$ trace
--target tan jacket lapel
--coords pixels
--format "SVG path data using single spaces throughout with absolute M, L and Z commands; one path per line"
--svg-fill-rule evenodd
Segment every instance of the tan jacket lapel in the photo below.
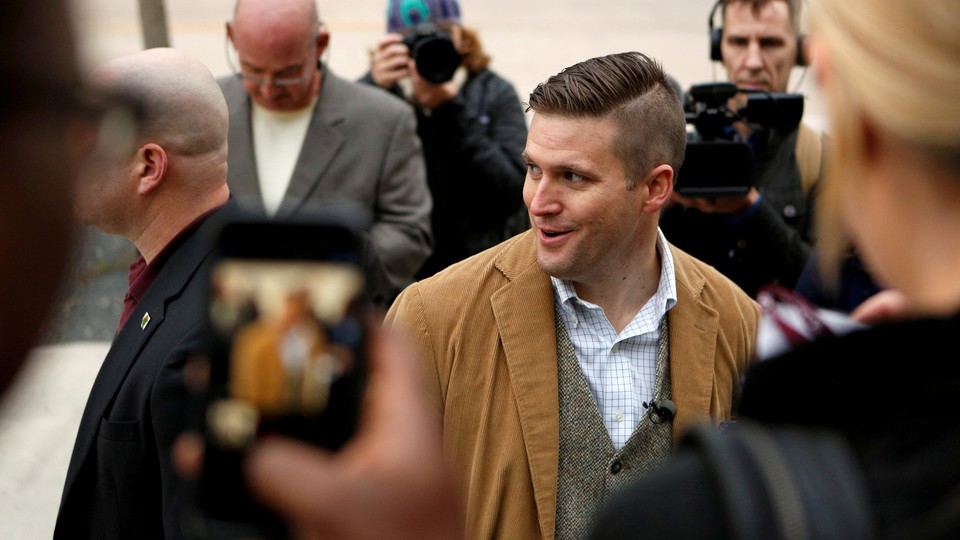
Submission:
M 706 282 L 705 278 L 682 256 L 675 256 L 678 252 L 674 249 L 677 284 L 677 305 L 668 312 L 670 343 L 670 361 L 672 397 L 677 406 L 673 435 L 675 445 L 685 430 L 693 424 L 707 419 L 706 413 L 710 412 L 714 385 L 716 342 L 719 329 L 719 313 L 701 301 L 701 293 Z
M 548 276 L 537 266 L 533 236 L 529 235 L 515 245 L 513 249 L 506 250 L 496 265 L 511 281 L 492 296 L 491 300 L 503 346 L 518 407 L 523 439 L 530 465 L 539 521 L 545 538 L 553 538 L 556 507 L 556 488 L 559 436 L 558 385 L 553 293 Z

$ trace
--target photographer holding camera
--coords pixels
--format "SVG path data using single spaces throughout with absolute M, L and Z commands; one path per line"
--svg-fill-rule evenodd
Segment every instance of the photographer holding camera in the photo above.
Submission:
M 387 5 L 388 33 L 382 37 L 371 57 L 371 68 L 361 81 L 387 90 L 407 100 L 416 110 L 418 134 L 422 140 L 427 167 L 427 178 L 434 203 L 431 218 L 435 241 L 434 252 L 417 274 L 419 278 L 427 277 L 451 264 L 494 245 L 529 226 L 521 192 L 527 168 L 521 156 L 526 139 L 527 128 L 519 97 L 510 83 L 489 69 L 490 57 L 485 54 L 476 31 L 460 25 L 460 8 L 456 0 L 430 0 L 410 1 L 390 0 Z
M 779 118 L 762 126 L 737 119 L 724 127 L 722 137 L 746 144 L 755 172 L 743 191 L 719 196 L 712 194 L 684 195 L 684 185 L 694 180 L 681 169 L 671 206 L 663 212 L 661 227 L 667 237 L 679 247 L 715 267 L 753 296 L 764 284 L 777 283 L 792 289 L 809 256 L 813 239 L 813 205 L 822 168 L 822 141 L 814 131 L 800 122 L 798 114 L 793 122 Z M 798 95 L 785 95 L 792 67 L 806 65 L 803 39 L 799 32 L 799 0 L 717 0 L 710 17 L 711 59 L 722 62 L 735 91 L 727 106 L 730 111 L 740 111 L 749 104 L 753 110 L 754 99 L 768 101 L 778 115 L 776 96 L 802 98 Z M 719 155 L 712 163 L 695 165 L 713 168 L 712 174 L 720 174 L 730 161 Z M 713 28 L 713 18 L 719 9 L 723 27 Z

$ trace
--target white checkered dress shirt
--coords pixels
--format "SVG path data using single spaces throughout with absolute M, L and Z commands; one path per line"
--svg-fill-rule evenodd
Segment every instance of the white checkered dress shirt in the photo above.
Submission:
M 662 233 L 658 229 L 658 250 L 661 256 L 661 274 L 657 291 L 618 336 L 599 306 L 579 299 L 571 282 L 551 277 L 557 308 L 561 314 L 587 382 L 601 413 L 606 427 L 617 451 L 625 444 L 646 411 L 641 403 L 651 401 L 653 397 L 661 318 L 676 304 L 676 281 L 672 256 Z

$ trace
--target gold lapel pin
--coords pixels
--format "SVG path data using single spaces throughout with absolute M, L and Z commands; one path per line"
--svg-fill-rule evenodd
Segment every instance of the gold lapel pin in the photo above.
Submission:
M 145 312 L 142 319 L 140 324 L 141 330 L 144 330 L 151 319 L 149 313 Z

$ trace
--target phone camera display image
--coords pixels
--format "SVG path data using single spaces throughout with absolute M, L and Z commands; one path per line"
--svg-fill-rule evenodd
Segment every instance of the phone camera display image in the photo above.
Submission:
M 287 538 L 283 524 L 249 497 L 241 470 L 246 451 L 260 438 L 273 435 L 289 437 L 337 451 L 355 434 L 366 371 L 364 276 L 357 261 L 357 253 L 345 231 L 328 227 L 283 227 L 278 224 L 265 224 L 240 231 L 227 229 L 210 277 L 209 321 L 212 335 L 209 351 L 210 380 L 203 401 L 202 422 L 205 440 L 204 463 L 195 492 L 202 519 L 192 522 L 196 538 Z M 257 234 L 266 242 L 258 247 Z M 278 235 L 266 238 L 271 230 Z
M 219 264 L 213 276 L 214 293 L 211 322 L 218 334 L 229 337 L 230 347 L 226 396 L 212 403 L 206 415 L 214 444 L 241 448 L 249 443 L 260 427 L 281 430 L 288 421 L 304 422 L 323 416 L 330 404 L 331 387 L 350 374 L 356 362 L 353 351 L 359 346 L 361 322 L 347 317 L 347 309 L 359 290 L 361 279 L 354 269 L 329 263 L 305 263 L 253 262 L 227 260 Z M 349 423 L 326 422 L 325 429 L 310 430 L 306 422 L 301 436 L 328 447 L 339 448 L 352 432 Z

